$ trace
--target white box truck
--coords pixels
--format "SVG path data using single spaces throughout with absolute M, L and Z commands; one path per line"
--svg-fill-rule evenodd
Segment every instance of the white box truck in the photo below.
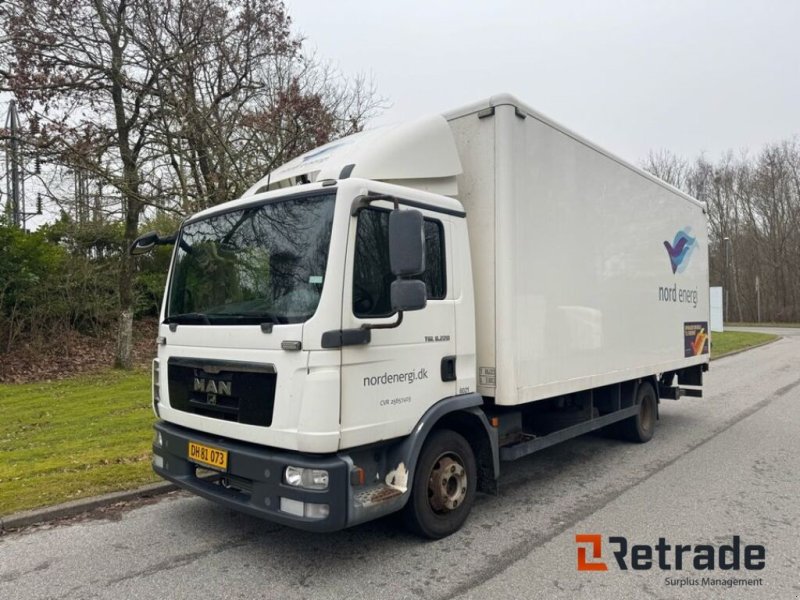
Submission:
M 152 462 L 158 475 L 220 504 L 280 523 L 314 531 L 333 531 L 401 510 L 408 525 L 422 536 L 438 538 L 456 531 L 465 521 L 478 491 L 495 492 L 502 463 L 599 428 L 637 443 L 652 437 L 660 399 L 702 395 L 702 375 L 709 363 L 708 240 L 704 205 L 559 125 L 509 95 L 499 95 L 450 113 L 352 135 L 307 153 L 268 174 L 239 199 L 192 215 L 169 239 L 146 233 L 131 246 L 135 255 L 163 242 L 176 244 L 160 319 L 158 356 L 153 365 L 153 407 L 157 416 Z

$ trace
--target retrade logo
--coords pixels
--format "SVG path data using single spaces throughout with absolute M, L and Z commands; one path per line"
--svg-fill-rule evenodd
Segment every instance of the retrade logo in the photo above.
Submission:
M 759 571 L 766 568 L 766 547 L 760 544 L 744 544 L 738 535 L 733 535 L 730 543 L 714 544 L 690 544 L 672 543 L 660 536 L 655 544 L 630 544 L 627 538 L 622 536 L 609 536 L 605 540 L 609 547 L 611 560 L 607 563 L 602 559 L 604 536 L 597 534 L 575 534 L 575 540 L 577 547 L 577 571 L 609 571 L 609 565 L 616 566 L 620 571 L 656 569 L 666 571 L 680 571 L 684 570 L 703 571 L 731 571 L 750 570 Z
M 575 539 L 577 546 L 577 569 L 580 571 L 608 571 L 606 563 L 601 560 L 602 556 L 602 536 L 599 534 L 576 534 Z M 587 550 L 591 550 L 591 558 L 593 562 L 590 562 L 587 557 Z M 589 544 L 588 547 L 580 544 Z
M 691 227 L 686 227 L 677 232 L 672 242 L 666 241 L 663 242 L 668 254 L 673 274 L 684 271 L 696 244 L 696 239 L 691 236 Z

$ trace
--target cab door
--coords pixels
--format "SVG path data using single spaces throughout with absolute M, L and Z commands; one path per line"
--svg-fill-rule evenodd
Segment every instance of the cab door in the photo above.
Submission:
M 455 311 L 450 236 L 452 226 L 448 216 L 434 211 L 421 210 L 424 220 L 426 270 L 419 278 L 426 283 L 427 303 L 425 309 L 404 312 L 402 322 L 396 327 L 372 328 L 370 343 L 342 346 L 341 413 L 341 446 L 351 447 L 408 434 L 431 405 L 456 393 L 455 368 Z M 391 312 L 390 285 L 395 278 L 390 269 L 388 231 L 390 208 L 385 202 L 375 202 L 351 218 L 344 283 L 342 329 L 359 328 L 366 324 L 389 325 L 397 322 L 398 314 Z

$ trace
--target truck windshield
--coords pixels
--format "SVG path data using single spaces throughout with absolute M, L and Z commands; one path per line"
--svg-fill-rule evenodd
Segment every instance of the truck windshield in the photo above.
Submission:
M 326 194 L 307 197 L 297 197 L 227 212 L 186 224 L 181 231 L 170 287 L 166 323 L 212 324 L 298 323 L 308 320 L 316 311 L 323 285 L 332 227 L 335 195 Z

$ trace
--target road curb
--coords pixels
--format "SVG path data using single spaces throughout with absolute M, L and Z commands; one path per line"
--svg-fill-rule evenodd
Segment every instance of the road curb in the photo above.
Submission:
M 179 488 L 170 482 L 159 482 L 134 489 L 116 492 L 80 499 L 57 505 L 12 514 L 5 517 L 0 517 L 0 532 L 5 532 L 42 523 L 75 516 L 118 503 L 162 495 Z
M 776 334 L 772 334 L 777 336 L 773 339 L 762 342 L 755 345 L 728 352 L 724 354 L 711 358 L 712 361 L 728 357 L 761 347 L 765 346 L 778 341 L 784 337 Z

